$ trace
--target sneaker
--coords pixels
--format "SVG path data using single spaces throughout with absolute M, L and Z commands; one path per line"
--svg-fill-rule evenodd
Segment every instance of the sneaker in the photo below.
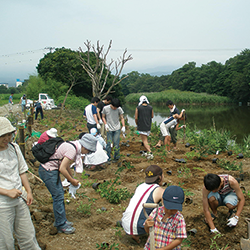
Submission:
M 58 229 L 58 233 L 61 233 L 70 234 L 74 233 L 76 229 L 75 228 L 68 225 L 67 224 L 66 222 L 65 225 L 61 227 L 57 228 Z
M 73 227 L 71 226 L 73 226 L 73 222 L 66 221 L 65 223 L 69 226 Z M 53 224 L 54 228 L 55 226 L 55 221 Z
M 147 152 L 147 159 L 150 160 L 154 158 L 153 154 L 149 152 L 148 154 Z
M 113 158 L 112 163 L 116 163 L 120 160 L 118 159 L 114 159 Z

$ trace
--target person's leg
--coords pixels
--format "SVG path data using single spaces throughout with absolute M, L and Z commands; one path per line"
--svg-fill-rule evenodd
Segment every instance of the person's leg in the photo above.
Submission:
M 177 143 L 177 135 L 176 126 L 172 127 L 174 128 L 170 127 L 169 130 L 171 136 L 171 140 L 174 145 L 174 149 L 176 149 Z
M 222 200 L 220 194 L 217 192 L 210 192 L 208 196 L 208 203 L 211 209 L 214 216 L 216 217 L 218 216 L 217 212 L 217 208 L 222 205 Z
M 41 119 L 43 119 L 43 110 L 41 106 L 40 111 Z
M 147 141 L 148 136 L 143 134 L 140 134 L 142 141 L 144 146 L 148 152 L 151 152 L 150 145 L 148 143 L 148 139 Z
M 228 193 L 224 198 L 223 196 L 223 204 L 225 204 L 225 205 L 229 210 L 229 215 L 233 213 L 233 209 L 235 209 L 237 207 L 238 203 L 238 199 L 237 195 L 233 192 Z
M 9 249 L 14 250 L 14 244 L 13 229 L 15 214 L 15 208 L 13 207 L 8 207 L 6 208 L 0 208 L 0 215 L 1 213 L 0 220 L 0 249 L 3 250 L 7 250 Z
M 64 200 L 64 192 L 58 171 L 49 171 L 45 170 L 40 164 L 39 169 L 39 175 L 44 182 L 45 184 L 52 196 L 53 202 L 53 209 L 55 220 L 55 227 L 59 227 L 65 224 L 67 220 L 66 217 L 65 207 Z M 58 180 L 59 177 L 59 182 Z
M 166 145 L 166 150 L 169 151 L 170 151 L 170 149 L 171 137 L 168 135 L 167 135 L 164 140 L 164 144 Z
M 35 120 L 37 120 L 38 113 L 38 109 L 36 109 L 35 116 Z
M 25 249 L 36 250 L 41 249 L 38 244 L 36 238 L 35 234 L 35 230 L 30 216 L 30 212 L 27 205 L 24 201 L 23 199 L 19 199 L 19 205 L 15 207 L 15 211 L 16 217 L 15 215 L 14 231 L 16 238 L 17 238 L 20 249 Z
M 119 130 L 113 131 L 113 135 L 114 151 L 114 160 L 118 160 L 120 157 L 120 145 L 119 147 L 120 139 L 120 128 Z
M 106 148 L 107 154 L 109 158 L 108 161 L 112 160 L 111 159 L 111 144 L 113 141 L 112 131 L 107 131 L 107 144 Z

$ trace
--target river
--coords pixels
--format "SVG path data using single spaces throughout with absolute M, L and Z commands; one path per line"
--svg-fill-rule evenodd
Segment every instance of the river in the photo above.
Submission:
M 218 130 L 223 129 L 231 132 L 234 140 L 238 143 L 242 143 L 244 138 L 250 134 L 250 106 L 236 106 L 238 105 L 230 106 L 219 106 L 213 105 L 201 106 L 191 105 L 187 106 L 181 105 L 177 105 L 177 106 L 181 112 L 182 107 L 186 110 L 187 118 L 186 124 L 192 129 L 196 128 L 197 130 L 208 129 L 214 126 Z M 154 115 L 153 122 L 155 122 L 159 125 L 169 114 L 169 110 L 167 106 L 161 106 L 153 105 Z M 136 105 L 131 104 L 127 104 L 122 107 L 128 119 L 128 123 L 133 126 L 135 126 L 134 116 Z

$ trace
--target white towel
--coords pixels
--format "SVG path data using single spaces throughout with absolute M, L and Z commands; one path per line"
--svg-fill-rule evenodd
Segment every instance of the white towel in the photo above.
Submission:
M 79 183 L 78 186 L 74 186 L 71 184 L 70 183 L 69 190 L 69 194 L 71 194 L 72 198 L 76 199 L 75 198 L 77 197 L 75 197 L 77 189 L 79 189 L 81 187 L 81 183 Z

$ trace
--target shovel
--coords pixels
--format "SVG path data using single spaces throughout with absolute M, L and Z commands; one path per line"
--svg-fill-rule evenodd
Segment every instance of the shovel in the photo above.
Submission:
M 153 220 L 154 222 L 156 218 L 157 217 L 159 205 L 154 203 L 144 203 L 143 206 L 143 210 L 144 214 L 146 217 L 147 218 L 149 217 L 147 213 L 145 208 L 157 208 L 157 212 L 156 212 L 154 217 Z M 154 228 L 153 226 L 149 228 L 150 244 L 150 250 L 155 250 L 155 245 L 154 232 Z
M 240 245 L 241 245 L 241 249 L 244 250 L 249 250 L 250 248 L 250 218 L 245 218 L 245 220 L 248 224 L 248 239 L 241 238 Z

